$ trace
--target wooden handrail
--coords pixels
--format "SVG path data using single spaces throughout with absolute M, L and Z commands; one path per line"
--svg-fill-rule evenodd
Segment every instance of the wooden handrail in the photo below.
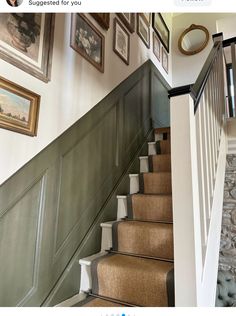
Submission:
M 191 95 L 193 96 L 194 100 L 194 113 L 196 113 L 200 99 L 204 90 L 204 88 L 207 82 L 207 80 L 209 76 L 212 69 L 213 64 L 220 48 L 221 46 L 221 42 L 216 42 L 213 47 L 201 71 L 195 83 L 191 88 Z
M 217 57 L 219 50 L 221 47 L 221 42 L 216 42 L 213 47 L 201 71 L 195 83 L 193 84 L 188 85 L 175 88 L 171 89 L 169 92 L 169 97 L 172 97 L 189 93 L 192 97 L 194 100 L 194 113 L 196 113 L 201 96 L 204 90 L 204 88 L 206 84 L 216 57 Z

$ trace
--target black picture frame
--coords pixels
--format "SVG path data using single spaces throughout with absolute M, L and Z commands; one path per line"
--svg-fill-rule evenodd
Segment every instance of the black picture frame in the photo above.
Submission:
M 161 14 L 159 13 L 153 13 L 152 22 L 152 26 L 154 30 L 159 38 L 162 44 L 165 48 L 168 53 L 169 53 L 169 46 L 170 36 L 170 32 Z
M 110 26 L 110 13 L 90 13 L 91 15 L 103 29 L 108 30 Z
M 116 13 L 116 14 L 125 26 L 129 31 L 131 33 L 133 33 L 135 29 L 135 13 Z

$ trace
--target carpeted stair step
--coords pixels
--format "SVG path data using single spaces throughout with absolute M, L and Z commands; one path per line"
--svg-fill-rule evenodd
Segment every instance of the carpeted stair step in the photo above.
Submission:
M 161 140 L 156 142 L 156 152 L 158 155 L 163 154 L 169 154 L 171 153 L 170 144 L 170 140 Z
M 168 128 L 157 128 L 154 130 L 155 140 L 155 141 L 162 140 L 170 139 L 170 128 L 166 127 Z
M 174 288 L 173 263 L 162 261 L 118 254 L 109 254 L 92 262 L 92 270 L 93 286 L 92 293 L 107 297 L 138 306 L 155 307 L 161 307 L 174 306 Z
M 121 252 L 139 255 L 161 258 L 166 259 L 173 260 L 173 224 L 157 223 L 146 222 L 128 221 L 120 221 L 113 224 L 112 229 L 113 250 Z
M 116 303 L 105 299 L 92 297 L 93 296 L 89 296 L 86 299 L 72 306 L 73 307 L 125 307 L 126 305 Z
M 170 127 L 162 127 L 158 128 L 155 128 L 154 131 L 155 134 L 165 134 L 166 133 L 170 135 Z
M 171 158 L 170 154 L 162 154 L 160 155 L 151 155 L 148 157 L 149 165 L 149 172 L 170 172 L 171 170 Z
M 149 221 L 154 221 L 172 222 L 172 195 L 158 195 L 138 194 L 135 194 L 127 196 L 127 205 L 128 217 L 129 219 Z
M 169 172 L 159 172 L 157 173 L 143 173 L 139 175 L 139 191 L 140 193 L 149 194 L 171 194 L 172 190 L 171 185 L 171 173 Z

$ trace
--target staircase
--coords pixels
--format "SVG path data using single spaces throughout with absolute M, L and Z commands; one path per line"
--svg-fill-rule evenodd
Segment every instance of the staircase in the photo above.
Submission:
M 81 292 L 86 292 L 87 298 L 71 306 L 95 307 L 102 306 L 139 306 L 152 307 L 157 306 L 161 307 L 174 306 L 174 285 L 173 262 L 173 233 L 172 212 L 171 179 L 170 134 L 170 128 L 155 129 L 155 142 L 149 143 L 149 157 L 140 157 L 140 175 L 130 175 L 130 196 L 118 196 L 118 221 L 101 224 L 103 230 L 102 235 L 102 249 L 100 253 L 80 260 L 82 274 L 81 279 Z

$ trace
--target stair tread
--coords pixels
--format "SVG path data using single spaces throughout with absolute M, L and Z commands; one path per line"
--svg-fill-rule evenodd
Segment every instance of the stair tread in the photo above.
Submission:
M 127 196 L 128 218 L 138 220 L 155 221 L 163 221 L 172 222 L 172 196 L 169 194 L 143 194 L 137 193 L 139 194 L 135 194 Z
M 167 223 L 144 222 L 131 220 L 129 221 L 122 221 L 114 223 L 112 227 L 113 233 L 113 249 L 117 251 L 134 254 L 168 259 L 173 259 L 173 224 Z
M 160 155 L 165 154 L 170 154 L 171 150 L 170 141 L 170 139 L 166 139 L 168 140 L 160 140 L 156 141 L 156 153 Z
M 149 171 L 154 173 L 159 172 L 171 172 L 171 155 L 169 154 L 160 154 L 158 155 L 150 155 L 149 158 L 148 162 L 149 166 Z
M 155 127 L 154 132 L 158 134 L 159 133 L 170 133 L 170 127 L 159 127 L 161 128 L 156 128 Z
M 172 304 L 168 300 L 170 290 L 173 295 L 173 289 L 173 263 L 157 260 L 117 254 L 109 254 L 109 255 L 102 257 L 95 262 L 93 268 L 96 272 L 93 276 L 93 293 L 103 296 L 114 298 L 120 301 L 124 301 L 130 304 L 144 306 L 167 306 Z
M 166 172 L 148 173 L 144 173 L 140 174 L 139 179 L 139 189 L 140 193 L 155 194 L 171 194 L 172 190 L 171 181 L 171 172 L 167 171 Z

